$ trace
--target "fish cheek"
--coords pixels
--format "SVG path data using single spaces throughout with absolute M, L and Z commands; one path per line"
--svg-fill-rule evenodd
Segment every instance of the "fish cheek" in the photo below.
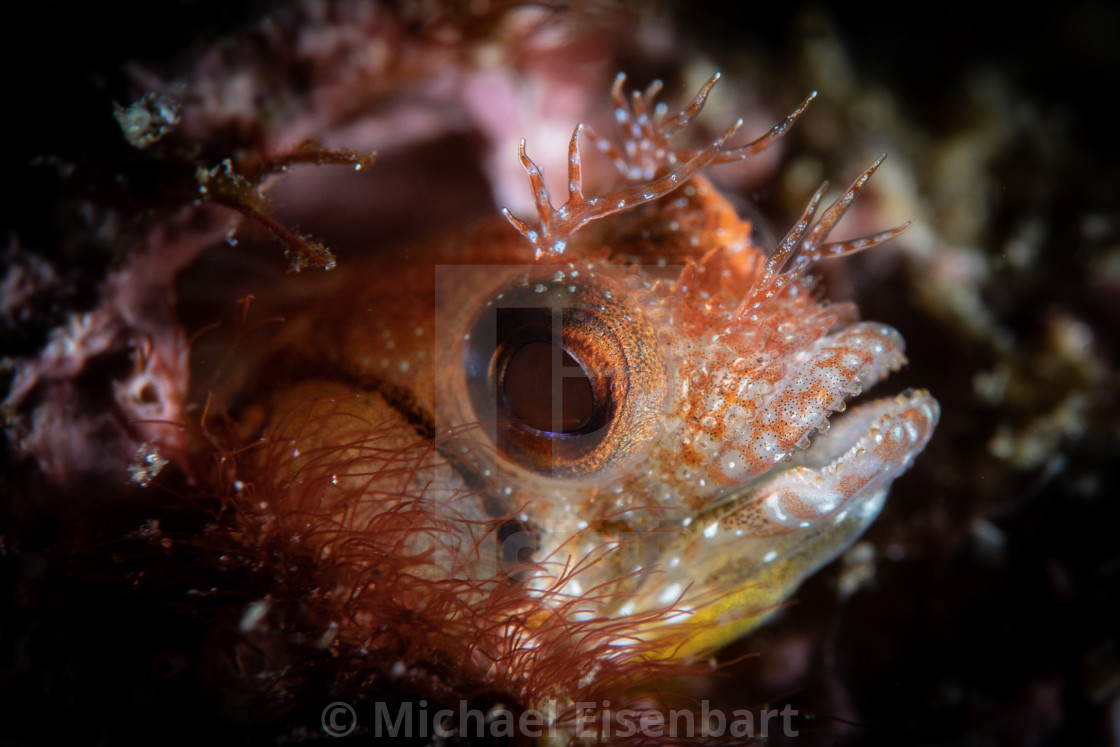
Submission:
M 358 391 L 340 382 L 306 380 L 293 385 L 271 398 L 272 419 L 263 431 L 262 444 L 254 458 L 255 487 L 260 507 L 271 515 L 280 534 L 288 534 L 313 556 L 326 558 L 364 541 L 374 541 L 383 548 L 393 548 L 395 556 L 426 556 L 433 562 L 421 566 L 427 572 L 450 568 L 453 577 L 472 577 L 480 571 L 480 560 L 496 553 L 480 547 L 469 531 L 472 521 L 481 527 L 491 521 L 475 492 L 466 488 L 456 471 L 395 407 L 378 391 Z M 448 531 L 433 532 L 426 529 L 441 522 Z

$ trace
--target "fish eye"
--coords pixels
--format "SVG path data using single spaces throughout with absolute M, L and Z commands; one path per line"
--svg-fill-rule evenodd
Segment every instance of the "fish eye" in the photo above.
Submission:
M 596 400 L 591 379 L 576 359 L 561 346 L 544 341 L 534 340 L 521 345 L 507 355 L 500 367 L 500 391 L 512 416 L 528 427 L 545 433 L 564 434 L 578 433 L 589 426 L 596 412 Z
M 627 313 L 618 296 L 596 281 L 547 278 L 530 273 L 495 292 L 471 328 L 463 351 L 467 390 L 476 421 L 490 426 L 491 437 L 500 454 L 521 467 L 553 477 L 572 478 L 598 473 L 639 457 L 658 426 L 667 378 L 664 360 L 650 325 L 640 313 Z

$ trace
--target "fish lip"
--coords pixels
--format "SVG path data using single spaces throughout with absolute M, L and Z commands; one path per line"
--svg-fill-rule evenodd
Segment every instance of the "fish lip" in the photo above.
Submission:
M 861 401 L 853 406 L 842 411 L 833 411 L 829 419 L 830 425 L 826 431 L 815 434 L 809 447 L 792 455 L 789 468 L 804 467 L 816 470 L 822 470 L 840 465 L 856 451 L 867 447 L 871 432 L 887 417 L 898 417 L 909 408 L 928 408 L 928 413 L 922 413 L 927 424 L 921 438 L 913 438 L 918 445 L 910 450 L 911 456 L 921 451 L 925 446 L 940 417 L 940 408 L 936 400 L 924 389 L 909 388 L 898 394 Z M 845 404 L 857 395 L 845 399 Z
M 861 450 L 870 447 L 871 433 L 885 418 L 894 416 L 912 406 L 930 408 L 924 435 L 917 446 L 911 449 L 908 461 L 924 449 L 940 417 L 940 408 L 936 400 L 924 389 L 908 388 L 897 394 L 869 399 L 862 397 L 862 392 L 851 392 L 821 421 L 828 426 L 804 437 L 809 441 L 806 446 L 785 455 L 768 470 L 743 484 L 732 488 L 693 519 L 699 521 L 745 499 L 753 493 L 765 492 L 768 486 L 790 471 L 804 469 L 823 474 L 838 471 Z

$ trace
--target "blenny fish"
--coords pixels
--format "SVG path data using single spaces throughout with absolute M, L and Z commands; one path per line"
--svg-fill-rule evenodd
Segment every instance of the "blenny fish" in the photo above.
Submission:
M 878 515 L 891 484 L 924 448 L 939 418 L 938 403 L 925 391 L 910 391 L 847 408 L 848 401 L 905 363 L 903 339 L 891 326 L 859 320 L 854 304 L 826 302 L 811 271 L 815 263 L 869 249 L 899 234 L 905 226 L 854 240 L 829 242 L 830 234 L 882 161 L 877 161 L 822 211 L 823 185 L 777 247 L 758 246 L 757 232 L 703 174 L 710 167 L 747 160 L 780 139 L 807 107 L 812 96 L 761 138 L 733 146 L 739 122 L 702 150 L 680 149 L 669 140 L 700 112 L 718 74 L 677 114 L 656 101 L 660 85 L 627 95 L 621 74 L 610 95 L 621 143 L 576 126 L 567 152 L 568 190 L 558 205 L 523 141 L 519 154 L 538 215 L 512 215 L 412 249 L 406 259 L 352 268 L 326 300 L 289 317 L 246 372 L 239 394 L 237 438 L 221 462 L 234 519 L 224 527 L 227 551 L 257 560 L 276 579 L 269 600 L 248 610 L 239 631 L 263 651 L 294 626 L 361 680 L 450 701 L 481 692 L 500 693 L 507 705 L 549 709 L 555 725 L 571 722 L 575 703 L 611 694 L 623 703 L 631 686 L 698 661 L 759 624 L 796 590 L 802 580 L 850 546 Z M 588 145 L 616 165 L 622 177 L 615 191 L 585 195 L 582 160 Z

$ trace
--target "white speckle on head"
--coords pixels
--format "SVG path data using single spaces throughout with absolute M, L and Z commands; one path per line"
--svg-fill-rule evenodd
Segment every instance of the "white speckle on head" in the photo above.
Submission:
M 720 455 L 719 462 L 719 467 L 722 474 L 726 479 L 733 481 L 738 481 L 746 474 L 747 468 L 747 463 L 743 455 L 735 451 L 727 451 Z

